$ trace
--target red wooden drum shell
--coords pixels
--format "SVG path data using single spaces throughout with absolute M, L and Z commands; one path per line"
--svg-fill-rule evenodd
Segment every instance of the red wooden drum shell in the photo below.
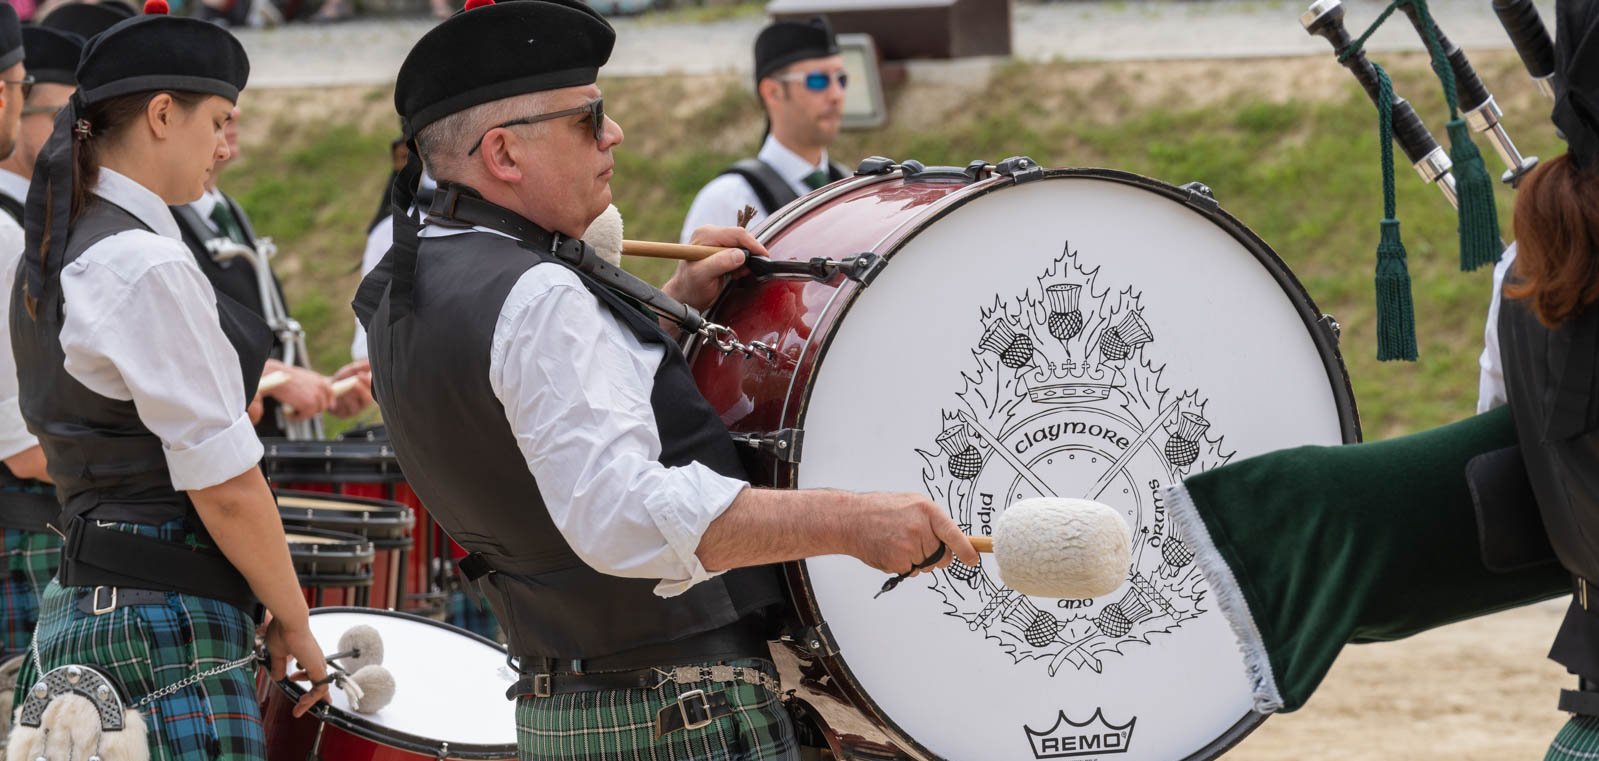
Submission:
M 1187 474 L 1284 446 L 1358 441 L 1358 420 L 1333 327 L 1274 253 L 1200 188 L 1179 187 L 1111 170 L 1051 170 L 1019 178 L 947 168 L 910 177 L 897 170 L 838 182 L 782 209 L 756 232 L 775 260 L 843 259 L 868 252 L 885 260 L 874 279 L 770 277 L 735 281 L 706 316 L 743 340 L 776 347 L 777 361 L 696 343 L 688 352 L 697 385 L 735 435 L 757 486 L 920 492 L 946 507 L 968 533 L 987 533 L 1006 503 L 1032 495 L 1088 496 L 1124 510 L 1138 545 L 1126 584 L 1095 600 L 1042 600 L 1015 595 L 989 567 L 953 567 L 922 576 L 879 600 L 870 599 L 883 577 L 850 558 L 819 558 L 786 566 L 799 638 L 778 659 L 833 753 L 847 757 L 1007 761 L 1111 753 L 1120 761 L 1215 757 L 1257 725 L 1237 644 L 1152 494 Z

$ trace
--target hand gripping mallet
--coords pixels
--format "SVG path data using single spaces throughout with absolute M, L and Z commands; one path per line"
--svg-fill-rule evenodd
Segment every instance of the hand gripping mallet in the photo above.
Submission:
M 1004 584 L 1015 591 L 1033 597 L 1071 599 L 1095 598 L 1112 592 L 1126 580 L 1131 561 L 1131 539 L 1129 527 L 1118 512 L 1105 504 L 1085 499 L 1045 497 L 1021 500 L 1008 506 L 995 523 L 993 536 L 968 536 L 977 552 L 994 554 Z M 890 578 L 877 595 L 891 590 L 911 574 L 906 573 Z M 942 547 L 915 569 L 924 568 L 940 561 L 948 548 Z

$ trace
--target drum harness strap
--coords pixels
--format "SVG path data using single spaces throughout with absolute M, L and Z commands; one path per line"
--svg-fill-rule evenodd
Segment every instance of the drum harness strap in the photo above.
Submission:
M 738 352 L 752 358 L 758 356 L 775 363 L 778 356 L 774 348 L 759 341 L 742 342 L 731 328 L 707 321 L 699 311 L 680 302 L 632 274 L 601 259 L 591 247 L 581 240 L 550 232 L 508 210 L 480 198 L 469 188 L 449 182 L 440 185 L 428 209 L 429 219 L 438 222 L 480 226 L 511 236 L 530 249 L 544 251 L 613 291 L 639 304 L 650 312 L 679 326 L 687 333 L 710 343 L 725 354 Z

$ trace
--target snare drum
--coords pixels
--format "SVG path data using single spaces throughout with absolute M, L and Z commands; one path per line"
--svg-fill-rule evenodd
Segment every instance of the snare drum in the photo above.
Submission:
M 342 532 L 362 536 L 372 544 L 375 552 L 373 571 L 371 605 L 394 610 L 400 603 L 403 554 L 412 546 L 412 529 L 415 522 L 414 513 L 410 507 L 394 501 L 341 496 L 337 497 L 323 493 L 280 490 L 276 494 L 280 516 L 290 530 L 305 528 Z
M 303 441 L 269 438 L 263 440 L 265 451 L 261 467 L 277 489 L 387 500 L 410 506 L 415 515 L 412 546 L 401 550 L 399 563 L 403 573 L 400 582 L 400 598 L 396 608 L 432 616 L 443 615 L 446 584 L 453 563 L 447 537 L 434 524 L 421 503 L 405 481 L 396 456 L 381 429 L 373 429 L 360 436 L 333 441 Z
M 285 530 L 292 562 L 309 606 L 314 607 L 329 605 L 368 605 L 373 578 L 374 547 L 367 539 L 359 535 L 311 528 L 297 527 Z
M 776 260 L 830 259 L 850 267 L 809 266 L 816 274 L 745 278 L 729 287 L 707 317 L 733 329 L 750 351 L 699 345 L 690 357 L 698 385 L 742 444 L 757 484 L 920 492 L 942 505 L 969 534 L 988 534 L 1009 503 L 1041 495 L 1096 498 L 1122 511 L 1136 541 L 1122 587 L 1096 599 L 1031 599 L 1005 587 L 990 555 L 976 568 L 955 564 L 872 599 L 885 577 L 855 559 L 831 555 L 786 566 L 800 637 L 780 655 L 798 714 L 814 722 L 835 756 L 1000 761 L 1087 757 L 1135 761 L 1212 758 L 1259 724 L 1237 642 L 1160 500 L 1163 485 L 1253 454 L 1304 444 L 1335 444 L 1359 439 L 1356 411 L 1337 346 L 1337 332 L 1274 253 L 1199 185 L 1177 187 L 1119 171 L 1044 169 L 1012 160 L 1005 170 L 882 165 L 779 210 L 757 233 Z
M 301 685 L 280 682 L 268 689 L 263 715 L 270 761 L 304 761 L 309 758 L 352 761 L 415 761 L 443 759 L 515 759 L 515 703 L 505 699 L 505 691 L 516 681 L 516 674 L 507 666 L 505 650 L 488 639 L 427 619 L 401 613 L 351 608 L 328 608 L 312 611 L 310 621 L 314 636 L 326 646 L 336 643 L 344 632 L 357 625 L 370 625 L 380 633 L 384 647 L 383 666 L 394 675 L 396 690 L 393 701 L 375 715 L 351 712 L 342 690 L 335 688 L 330 692 L 331 706 L 319 706 L 298 720 L 292 716 L 293 705 L 305 693 Z

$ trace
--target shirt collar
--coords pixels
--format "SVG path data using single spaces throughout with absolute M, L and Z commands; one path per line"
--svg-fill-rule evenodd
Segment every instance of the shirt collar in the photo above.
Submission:
M 181 232 L 170 210 L 160 197 L 134 180 L 107 167 L 101 167 L 94 193 L 130 213 L 156 233 L 165 237 L 181 241 Z
M 213 189 L 203 194 L 200 198 L 188 205 L 197 212 L 201 218 L 206 220 L 210 224 L 210 217 L 217 205 L 222 202 L 222 197 L 220 191 Z
M 792 183 L 801 184 L 805 178 L 817 171 L 827 171 L 828 159 L 825 149 L 822 155 L 820 165 L 813 165 L 781 143 L 773 135 L 768 135 L 758 154 L 758 158 L 773 168 L 786 180 Z
M 29 179 L 8 170 L 0 169 L 0 192 L 25 204 L 30 184 Z

